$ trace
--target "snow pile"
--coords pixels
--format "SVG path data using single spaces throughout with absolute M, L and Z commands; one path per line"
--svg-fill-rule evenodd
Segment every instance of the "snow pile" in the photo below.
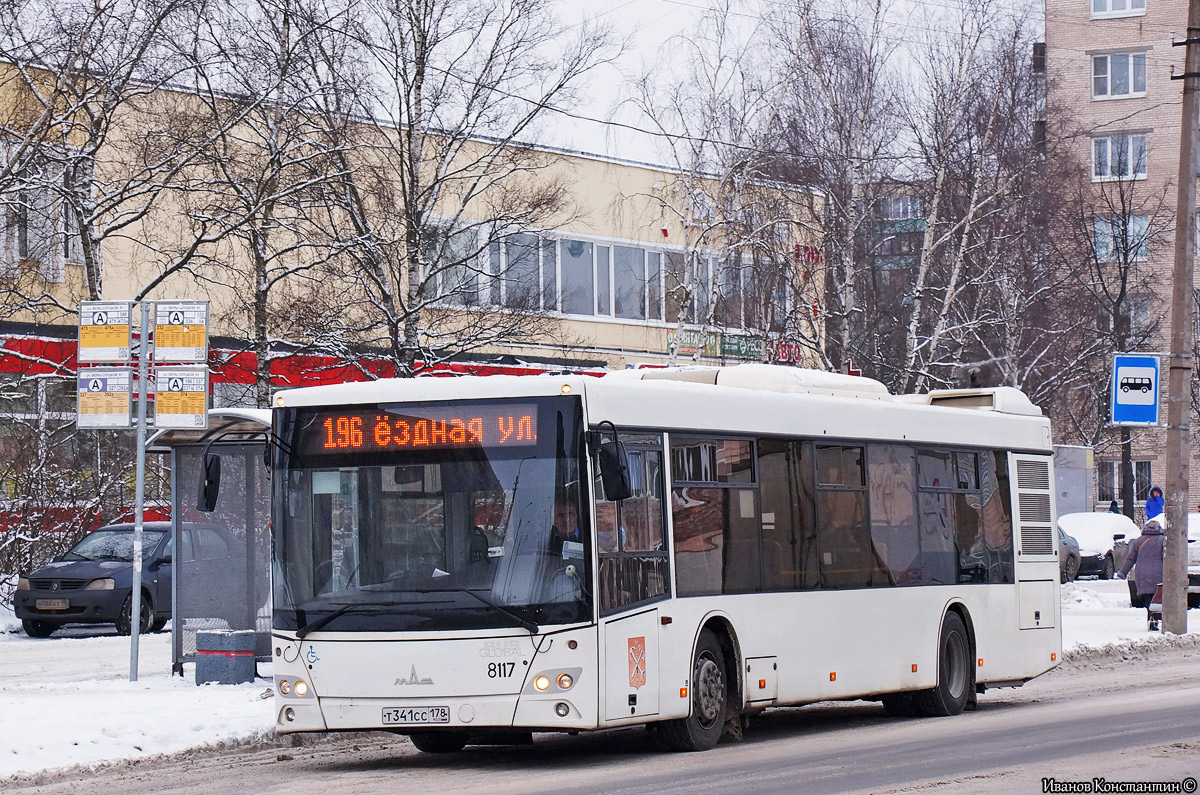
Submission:
M 195 685 L 192 665 L 185 666 L 186 677 L 170 676 L 170 634 L 142 635 L 139 645 L 139 681 L 129 682 L 130 638 L 113 635 L 85 637 L 97 629 L 66 629 L 49 639 L 39 640 L 14 633 L 0 634 L 0 715 L 0 790 L 6 777 L 53 768 L 139 758 L 208 746 L 247 742 L 274 736 L 274 719 L 269 678 L 238 686 Z M 260 674 L 269 673 L 270 665 L 259 665 Z
M 1064 610 L 1086 610 L 1110 608 L 1131 608 L 1127 584 L 1123 581 L 1082 580 L 1061 585 L 1061 599 Z
M 9 603 L 0 597 L 0 638 L 6 633 L 16 632 L 21 628 L 21 623 L 15 616 Z M 6 594 L 15 590 L 17 575 L 0 575 L 0 594 Z
M 1148 659 L 1157 651 L 1169 648 L 1191 648 L 1200 647 L 1200 616 L 1194 610 L 1189 616 L 1189 633 L 1185 635 L 1164 634 L 1156 632 L 1147 633 L 1147 637 L 1137 640 L 1109 643 L 1098 646 L 1081 644 L 1069 649 L 1064 647 L 1063 662 L 1100 662 L 1108 660 Z

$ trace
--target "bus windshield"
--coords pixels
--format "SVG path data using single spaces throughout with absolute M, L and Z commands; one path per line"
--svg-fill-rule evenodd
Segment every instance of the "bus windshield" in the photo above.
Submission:
M 277 414 L 275 533 L 275 628 L 304 634 L 321 629 L 344 632 L 464 630 L 517 626 L 533 632 L 543 625 L 577 623 L 591 620 L 589 527 L 583 466 L 582 408 L 578 397 L 556 397 L 445 403 L 385 404 L 286 409 Z

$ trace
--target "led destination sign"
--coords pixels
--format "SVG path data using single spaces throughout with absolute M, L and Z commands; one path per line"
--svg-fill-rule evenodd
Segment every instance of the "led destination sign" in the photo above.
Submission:
M 537 445 L 537 406 L 533 404 L 508 404 L 501 406 L 460 408 L 406 408 L 402 414 L 376 408 L 316 412 L 300 447 L 307 453 L 351 451 L 378 452 L 389 450 L 426 449 L 430 450 L 475 447 L 517 447 Z

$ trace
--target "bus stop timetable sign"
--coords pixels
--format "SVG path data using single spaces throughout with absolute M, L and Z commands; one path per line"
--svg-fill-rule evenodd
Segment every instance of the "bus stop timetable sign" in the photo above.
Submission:
M 122 363 L 131 361 L 131 302 L 119 301 L 86 301 L 79 304 L 79 330 L 78 361 L 82 363 L 104 362 L 111 363 Z
M 126 429 L 131 426 L 132 406 L 132 370 L 120 368 L 93 367 L 78 369 L 78 405 L 77 428 L 113 428 Z
M 1158 415 L 1160 380 L 1160 364 L 1157 356 L 1145 355 L 1115 354 L 1112 381 L 1110 387 L 1112 424 L 1117 425 L 1158 425 Z
M 155 361 L 160 362 L 206 363 L 208 354 L 208 342 L 207 329 L 209 306 L 208 301 L 156 301 L 155 306 L 155 334 L 154 341 Z
M 209 373 L 206 367 L 158 367 L 155 371 L 155 413 L 154 426 L 158 428 L 203 429 L 208 427 L 208 395 Z

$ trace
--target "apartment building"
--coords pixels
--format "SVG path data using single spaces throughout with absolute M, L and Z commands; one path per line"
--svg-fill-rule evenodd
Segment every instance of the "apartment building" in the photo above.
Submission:
M 1181 121 L 1182 82 L 1171 77 L 1183 71 L 1184 49 L 1171 44 L 1186 35 L 1187 3 L 1182 0 L 1046 0 L 1044 59 L 1035 50 L 1035 68 L 1044 63 L 1046 78 L 1046 116 L 1049 135 L 1059 135 L 1085 167 L 1085 195 L 1091 201 L 1092 255 L 1099 262 L 1130 269 L 1129 289 L 1123 317 L 1103 322 L 1128 322 L 1130 351 L 1165 352 L 1169 349 L 1171 281 Z M 1166 478 L 1163 429 L 1134 428 L 1131 434 L 1135 500 L 1143 503 L 1152 484 L 1163 484 Z M 1115 430 L 1112 443 L 1097 448 L 1097 507 L 1120 498 L 1120 451 Z M 1191 469 L 1192 504 L 1200 498 L 1200 466 L 1193 437 Z M 1160 415 L 1165 425 L 1165 380 Z M 1080 440 L 1055 439 L 1068 445 Z

